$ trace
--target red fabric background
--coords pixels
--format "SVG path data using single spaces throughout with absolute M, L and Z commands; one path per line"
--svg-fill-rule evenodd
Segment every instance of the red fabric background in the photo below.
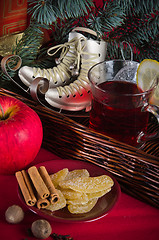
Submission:
M 126 194 L 122 193 L 120 199 L 118 203 L 112 211 L 105 217 L 97 221 L 92 222 L 88 223 L 67 223 L 51 222 L 52 229 L 54 233 L 66 235 L 69 234 L 76 240 L 100 240 L 104 239 L 113 240 L 157 240 L 159 235 L 159 210 L 146 204 L 131 197 Z M 39 219 L 39 217 L 22 206 L 25 212 L 25 219 L 20 224 L 14 225 L 8 224 L 5 220 L 5 216 L 4 218 L 5 211 L 10 205 L 17 204 L 22 205 L 18 198 L 16 190 L 17 182 L 14 176 L 0 176 L 0 187 L 1 191 L 0 198 L 0 240 L 10 240 L 8 239 L 16 240 L 31 240 L 36 239 L 32 237 L 28 237 L 28 231 L 33 221 Z M 32 164 L 36 164 L 39 162 L 48 161 L 54 159 L 58 159 L 60 158 L 51 153 L 43 149 L 41 149 L 38 155 L 35 160 Z M 50 236 L 47 240 L 51 240 Z

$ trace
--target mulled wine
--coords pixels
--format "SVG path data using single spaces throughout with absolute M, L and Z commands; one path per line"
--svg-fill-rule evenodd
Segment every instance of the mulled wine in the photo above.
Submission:
M 142 131 L 146 132 L 148 121 L 149 112 L 143 110 L 143 107 L 147 100 L 144 96 L 143 92 L 135 83 L 126 81 L 105 81 L 107 82 L 100 83 L 96 89 L 93 89 L 92 104 L 92 108 L 90 114 L 90 128 L 122 142 L 135 146 L 138 144 L 137 141 L 139 135 Z

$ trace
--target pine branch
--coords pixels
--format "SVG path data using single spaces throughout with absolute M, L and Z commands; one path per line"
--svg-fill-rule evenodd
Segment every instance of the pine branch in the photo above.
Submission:
M 23 36 L 19 42 L 17 44 L 15 48 L 13 48 L 13 54 L 19 55 L 22 58 L 23 66 L 24 64 L 29 66 L 29 65 L 33 64 L 33 63 L 37 56 L 38 48 L 39 50 L 41 43 L 42 45 L 43 33 L 42 28 L 34 21 L 35 22 L 31 22 L 29 27 L 24 31 Z
M 122 25 L 123 21 L 124 21 L 125 15 L 122 8 L 115 4 L 114 2 L 108 1 L 107 3 L 106 1 L 102 7 L 99 7 L 95 6 L 94 12 L 91 13 L 89 17 L 87 22 L 88 26 L 89 27 L 97 32 L 99 32 L 103 37 L 104 35 L 104 33 L 107 32 L 111 31 L 112 29 Z
M 61 19 L 76 18 L 88 13 L 88 9 L 89 11 L 93 5 L 93 1 L 91 0 L 86 0 L 88 1 L 82 0 L 55 0 L 42 0 L 44 1 L 38 0 L 28 0 L 29 4 L 28 5 L 28 13 L 31 14 L 34 19 L 38 22 L 42 24 L 51 25 L 56 22 L 58 18 Z
M 62 18 L 58 21 L 54 22 L 53 26 L 52 39 L 54 40 L 53 45 L 60 42 L 65 42 L 68 38 L 68 34 L 74 27 L 78 26 L 82 26 L 90 28 L 94 30 L 102 36 L 107 42 L 112 42 L 110 45 L 112 49 L 108 50 L 108 55 L 112 56 L 112 58 L 116 56 L 120 58 L 121 56 L 119 48 L 122 41 L 126 41 L 130 43 L 133 49 L 134 53 L 134 59 L 140 61 L 145 58 L 153 58 L 158 60 L 158 41 L 155 36 L 158 36 L 158 31 L 159 19 L 158 12 L 155 10 L 159 4 L 158 5 L 158 1 L 133 0 L 114 0 L 113 2 L 109 0 L 103 0 L 103 6 L 97 7 L 94 3 L 94 8 L 86 15 L 74 18 Z M 64 1 L 60 1 L 61 11 L 66 7 Z M 125 54 L 130 57 L 129 49 L 125 49 L 126 53 Z M 73 4 L 79 1 L 71 1 L 71 9 L 73 9 Z M 70 1 L 68 1 L 67 6 L 69 6 Z
M 92 0 L 86 0 L 88 1 L 82 0 L 61 0 L 57 2 L 60 10 L 61 16 L 60 18 L 67 18 L 65 19 L 71 18 L 75 18 L 83 16 L 89 12 L 87 11 L 92 9 L 90 8 L 94 6 L 94 5 Z
M 47 51 L 49 47 L 49 46 L 48 42 L 46 46 L 43 45 L 43 40 L 44 34 L 43 30 L 45 29 L 49 29 L 49 27 L 45 25 L 40 24 L 37 22 L 31 19 L 30 26 L 24 31 L 22 39 L 18 42 L 15 48 L 13 48 L 13 54 L 19 55 L 22 59 L 22 66 L 26 65 L 28 66 L 32 66 L 44 68 L 47 67 L 47 68 L 52 67 L 54 63 L 52 59 L 52 57 L 50 57 L 47 55 Z
M 140 61 L 146 58 L 152 58 L 159 61 L 159 16 L 158 12 L 159 4 L 159 0 L 103 0 L 103 5 L 98 7 L 94 4 L 92 9 L 92 0 L 84 1 L 86 0 L 47 0 L 43 1 L 39 0 L 29 0 L 29 12 L 32 16 L 30 26 L 24 33 L 23 37 L 13 50 L 13 53 L 19 55 L 23 61 L 22 65 L 34 66 L 44 68 L 54 67 L 54 63 L 53 59 L 47 55 L 47 50 L 48 48 L 57 44 L 67 42 L 69 32 L 76 26 L 81 26 L 91 28 L 101 35 L 108 43 L 107 59 L 121 58 L 120 46 L 122 41 L 126 41 L 129 42 L 133 50 L 134 56 L 134 60 Z M 52 29 L 52 40 L 46 45 L 42 47 L 43 33 L 43 28 Z M 130 50 L 127 44 L 125 47 L 125 57 L 130 59 Z
M 140 16 L 142 19 L 147 14 L 153 13 L 154 11 L 158 11 L 159 7 L 159 1 L 157 0 L 123 0 L 112 0 L 118 5 L 123 8 L 126 15 L 129 15 L 134 16 L 132 15 Z
M 121 26 L 124 21 L 125 15 L 120 7 L 115 5 L 114 3 L 110 1 L 110 2 L 105 1 L 104 6 L 100 7 L 102 6 L 97 7 L 95 4 L 94 7 L 88 14 L 83 16 L 79 18 L 69 19 L 60 19 L 57 23 L 55 22 L 53 26 L 54 26 L 55 35 L 53 32 L 53 38 L 57 40 L 58 39 L 66 39 L 66 36 L 68 36 L 68 34 L 72 29 L 73 28 L 77 26 L 80 26 L 92 29 L 98 33 L 103 37 L 105 37 L 106 33 L 111 31 L 115 28 L 119 26 Z M 86 36 L 90 37 L 89 35 Z
M 35 60 L 36 60 L 39 49 L 42 42 L 43 36 L 43 32 L 41 28 L 41 25 L 37 24 L 34 20 L 33 23 L 31 20 L 30 26 L 25 30 L 21 39 L 17 42 L 16 46 L 13 47 L 12 52 L 13 55 L 18 55 L 21 57 L 22 61 L 22 66 L 25 65 L 30 66 L 35 64 Z M 10 79 L 4 74 L 3 73 L 1 69 L 0 73 L 1 81 L 1 86 L 9 85 L 8 84 L 9 81 L 10 83 Z M 18 62 L 11 61 L 10 64 L 10 68 L 7 69 L 7 72 L 8 70 L 10 76 L 13 77 L 16 75 L 16 72 L 11 70 L 17 63 Z
M 159 60 L 159 41 L 157 37 L 159 34 L 157 23 L 158 21 L 158 16 L 159 15 L 155 14 L 152 16 L 148 15 L 146 16 L 146 20 L 144 19 L 139 19 L 138 17 L 132 16 L 127 16 L 126 20 L 125 20 L 123 25 L 120 27 L 111 32 L 110 33 L 109 38 L 112 39 L 116 39 L 116 41 L 126 41 L 135 46 L 135 50 L 136 58 L 140 61 L 144 59 L 145 58 L 152 58 L 158 60 Z
M 51 24 L 56 21 L 57 18 L 60 14 L 60 12 L 57 5 L 57 1 L 47 0 L 43 1 L 39 0 L 28 0 L 29 4 L 28 5 L 28 14 L 32 15 L 32 18 L 36 20 L 39 23 L 48 25 Z

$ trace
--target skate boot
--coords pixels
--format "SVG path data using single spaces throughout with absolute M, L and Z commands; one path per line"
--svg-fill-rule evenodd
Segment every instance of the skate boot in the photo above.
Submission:
M 97 63 L 105 60 L 107 47 L 107 43 L 103 40 L 95 40 L 86 38 L 82 40 L 81 50 L 80 48 L 81 64 L 80 73 L 78 77 L 71 83 L 64 86 L 64 87 L 60 86 L 56 88 L 51 88 L 46 92 L 45 97 L 46 101 L 52 106 L 56 108 L 65 110 L 70 111 L 79 111 L 85 109 L 85 111 L 89 111 L 91 107 L 91 88 L 90 83 L 88 79 L 88 71 L 91 67 Z
M 68 42 L 65 43 L 57 46 L 52 47 L 47 51 L 48 55 L 52 56 L 56 54 L 57 52 L 61 50 L 61 52 L 60 57 L 56 60 L 57 66 L 53 67 L 54 68 L 44 69 L 36 68 L 34 67 L 24 66 L 19 70 L 18 74 L 21 80 L 28 88 L 35 78 L 40 77 L 47 78 L 49 81 L 49 87 L 54 88 L 59 86 L 63 86 L 70 83 L 72 75 L 74 76 L 79 74 L 79 69 L 80 63 L 78 62 L 78 58 L 80 62 L 80 60 L 78 56 L 78 48 L 80 48 L 81 42 L 83 40 L 84 36 L 81 34 L 77 32 L 70 32 Z

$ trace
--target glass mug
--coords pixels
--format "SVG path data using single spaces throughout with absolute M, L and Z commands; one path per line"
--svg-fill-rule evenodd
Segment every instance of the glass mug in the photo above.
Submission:
M 149 116 L 149 112 L 155 114 L 159 121 L 159 108 L 155 106 L 150 106 L 149 101 L 158 83 L 158 79 L 156 78 L 153 83 L 150 89 L 144 91 L 136 85 L 136 74 L 139 63 L 134 61 L 124 60 L 112 60 L 99 63 L 95 65 L 89 70 L 88 75 L 89 80 L 91 84 L 92 96 L 92 107 L 90 112 L 89 127 L 94 130 L 101 133 L 132 146 L 136 146 L 140 145 L 145 141 L 157 136 L 159 133 L 158 132 L 150 135 L 147 134 L 147 129 Z

